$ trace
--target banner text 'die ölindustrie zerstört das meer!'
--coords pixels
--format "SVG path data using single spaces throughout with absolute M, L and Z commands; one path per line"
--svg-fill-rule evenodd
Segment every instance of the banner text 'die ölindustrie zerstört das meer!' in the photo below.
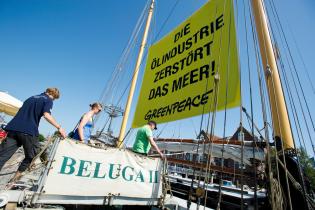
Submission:
M 214 107 L 215 86 L 214 77 L 217 72 L 219 78 L 217 100 L 217 110 L 234 107 L 240 105 L 240 87 L 238 57 L 234 19 L 233 4 L 231 0 L 211 0 L 174 30 L 159 41 L 150 47 L 143 80 L 133 122 L 131 127 L 138 127 L 143 125 L 150 120 L 154 120 L 159 123 L 167 122 L 186 118 L 213 111 Z

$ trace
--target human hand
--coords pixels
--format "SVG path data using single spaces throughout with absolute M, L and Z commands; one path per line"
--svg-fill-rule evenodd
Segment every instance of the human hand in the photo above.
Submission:
M 67 137 L 67 135 L 64 129 L 60 127 L 58 130 L 58 131 L 62 137 L 63 139 Z

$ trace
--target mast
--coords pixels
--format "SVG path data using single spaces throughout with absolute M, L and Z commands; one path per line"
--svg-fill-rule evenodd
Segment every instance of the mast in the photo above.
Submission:
M 283 143 L 284 149 L 294 149 L 293 139 L 286 105 L 280 79 L 275 56 L 271 39 L 268 27 L 268 21 L 263 4 L 263 0 L 251 0 L 252 10 L 254 15 L 257 34 L 260 48 L 260 52 L 265 74 L 269 98 L 273 124 L 274 135 L 277 145 L 280 139 Z
M 149 10 L 145 28 L 142 40 L 140 47 L 136 64 L 134 70 L 134 72 L 130 89 L 125 109 L 125 111 L 122 122 L 119 136 L 117 144 L 117 147 L 121 147 L 123 142 L 124 137 L 128 119 L 130 112 L 131 105 L 136 85 L 139 70 L 143 55 L 145 47 L 147 40 L 149 30 L 153 13 L 154 3 L 155 0 L 152 0 L 151 3 Z

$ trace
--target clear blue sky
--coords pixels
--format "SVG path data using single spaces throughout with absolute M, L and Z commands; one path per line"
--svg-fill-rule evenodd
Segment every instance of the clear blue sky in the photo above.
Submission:
M 79 0 L 65 0 L 61 1 L 49 0 L 31 0 L 25 1 L 19 0 L 1 0 L 0 5 L 0 68 L 1 82 L 0 89 L 6 91 L 23 101 L 30 96 L 44 91 L 46 87 L 55 86 L 61 90 L 61 99 L 54 102 L 53 116 L 69 131 L 73 128 L 81 115 L 89 109 L 88 104 L 99 98 L 109 76 L 117 63 L 138 18 L 147 0 L 132 0 L 128 1 L 100 0 L 87 1 Z M 313 82 L 315 74 L 313 68 L 315 64 L 314 53 L 315 45 L 314 41 L 315 27 L 314 21 L 315 17 L 315 4 L 313 0 L 296 1 L 292 0 L 275 0 L 276 4 L 289 38 L 293 36 L 288 29 L 290 27 L 298 44 Z M 161 32 L 159 38 L 163 36 L 204 4 L 207 0 L 179 0 L 177 7 Z M 183 122 L 170 123 L 165 130 L 164 136 L 195 137 L 194 126 L 198 131 L 200 119 L 196 118 Z M 157 0 L 157 8 L 152 31 L 159 31 L 161 26 L 175 2 L 170 0 Z M 230 110 L 227 135 L 231 135 L 238 125 L 239 117 L 238 110 Z M 311 107 L 315 106 L 314 97 L 305 74 L 301 69 L 301 79 Z M 44 134 L 51 133 L 55 130 L 43 120 L 40 126 L 40 132 Z M 219 113 L 216 134 L 222 137 L 222 113 Z M 241 65 L 246 67 L 244 47 L 240 49 Z M 244 99 L 244 105 L 249 109 L 248 94 Z M 259 103 L 255 102 L 256 112 L 259 113 Z M 289 39 L 293 51 L 295 50 L 292 39 Z M 297 61 L 298 68 L 303 68 L 301 62 Z M 114 125 L 117 129 L 119 122 Z M 311 110 L 313 117 L 315 112 Z M 243 1 L 238 1 L 241 5 Z M 295 57 L 299 59 L 297 53 Z M 132 71 L 131 67 L 128 71 Z

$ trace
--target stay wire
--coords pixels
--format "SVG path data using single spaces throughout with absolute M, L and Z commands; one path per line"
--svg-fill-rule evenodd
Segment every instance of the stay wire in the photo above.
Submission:
M 311 123 L 313 127 L 313 131 L 315 131 L 315 129 L 312 117 L 309 109 L 308 104 L 305 97 L 304 91 L 301 84 L 298 73 L 297 72 L 295 64 L 292 56 L 291 51 L 289 46 L 285 35 L 277 12 L 272 0 L 270 0 L 271 3 L 272 13 L 273 11 L 277 21 L 278 25 L 279 23 L 280 33 L 280 40 L 282 37 L 286 45 L 288 53 L 289 53 L 290 60 L 293 66 L 293 68 L 296 77 L 293 76 L 293 72 L 288 58 L 286 53 L 285 55 L 289 66 L 290 74 L 292 78 L 297 97 L 298 97 L 298 101 L 301 109 L 302 115 L 304 120 L 308 135 L 311 145 L 312 145 L 313 155 L 315 155 L 315 148 L 308 124 L 305 114 L 303 106 L 301 102 L 300 95 L 297 87 L 295 78 L 297 78 L 300 89 L 301 92 L 306 106 Z
M 289 205 L 290 210 L 292 210 L 291 196 L 289 183 L 288 178 L 287 170 L 285 170 L 285 177 L 287 192 L 288 197 Z M 284 148 L 284 144 L 285 144 L 281 138 L 281 150 L 279 152 L 281 152 L 281 156 L 282 155 L 285 167 L 287 168 L 286 164 Z M 276 111 L 278 119 L 279 119 L 279 113 L 278 104 L 275 100 L 276 110 Z M 275 92 L 275 87 L 273 77 L 271 77 L 271 82 L 273 91 Z M 280 127 L 280 134 L 282 137 L 282 133 L 281 124 L 282 123 L 278 122 L 278 126 Z M 276 150 L 275 150 L 277 154 L 276 153 L 276 157 L 278 157 L 278 151 Z M 278 180 L 280 181 L 279 175 L 279 174 L 278 175 Z M 277 159 L 276 161 L 278 165 L 278 158 Z M 279 165 L 278 167 L 278 173 L 279 173 Z
M 295 103 L 294 102 L 292 92 L 289 83 L 288 77 L 284 69 L 284 64 L 281 57 L 280 56 L 279 62 L 280 60 L 281 69 L 284 80 L 285 86 L 286 87 L 290 105 L 295 125 L 296 131 L 298 136 L 298 140 L 302 148 L 304 147 L 306 150 L 306 146 L 304 136 L 301 127 L 300 122 Z M 300 138 L 301 140 L 302 138 L 303 145 L 304 146 L 302 146 Z
M 221 30 L 220 37 L 220 42 L 219 55 L 217 69 L 214 78 L 214 89 L 215 87 L 214 94 L 214 104 L 212 117 L 211 121 L 210 136 L 210 141 L 208 145 L 207 151 L 208 157 L 207 155 L 206 169 L 205 173 L 206 175 L 204 183 L 204 190 L 208 184 L 209 175 L 207 175 L 211 173 L 211 161 L 213 149 L 213 145 L 214 131 L 216 124 L 216 119 L 218 100 L 218 93 L 220 89 L 219 86 L 220 81 L 220 77 L 219 73 L 221 61 L 222 40 L 223 40 L 222 36 L 223 30 Z M 234 1 L 230 0 L 224 0 L 224 5 L 223 14 L 227 13 L 226 12 L 227 1 L 231 1 L 231 7 L 232 7 Z M 205 189 L 204 209 L 205 210 L 205 209 L 207 202 L 208 191 L 206 190 Z M 230 8 L 228 9 L 232 10 L 232 8 Z M 207 128 L 207 134 L 208 132 L 208 128 Z
M 279 60 L 281 67 L 280 69 L 282 70 L 285 80 L 285 82 L 288 88 L 287 87 L 289 98 L 290 100 L 290 97 L 292 101 L 294 106 L 294 102 L 292 98 L 292 94 L 289 86 L 288 83 L 285 70 L 283 63 L 282 58 L 283 57 L 279 56 Z M 302 185 L 303 193 L 305 201 L 305 203 L 307 203 L 306 196 L 306 190 L 304 176 L 302 172 L 302 170 L 299 158 L 297 155 L 298 168 L 300 176 L 302 180 Z M 271 31 L 275 41 L 275 35 L 272 29 Z M 293 141 L 294 146 L 296 149 L 296 145 L 295 141 Z M 289 68 L 291 71 L 291 67 L 289 64 Z M 282 41 L 281 37 L 280 35 L 280 40 Z M 292 136 L 293 140 L 294 140 L 294 136 Z M 287 171 L 286 167 L 285 170 Z M 291 122 L 290 125 L 291 127 Z M 293 76 L 292 74 L 291 76 Z M 279 30 L 278 31 L 279 33 Z M 287 56 L 286 57 L 287 59 Z M 294 107 L 295 109 L 295 106 Z M 301 143 L 300 144 L 301 146 Z M 285 159 L 284 160 L 285 162 Z
M 285 179 L 287 184 L 286 184 L 289 201 L 289 206 L 290 210 L 292 210 L 291 196 L 290 193 L 288 182 L 288 178 L 287 171 L 285 171 Z M 271 91 L 273 91 L 273 95 L 275 95 L 274 82 L 273 77 L 270 77 L 270 80 L 272 81 L 268 81 L 268 79 L 266 79 L 267 83 L 270 87 Z M 265 54 L 267 55 L 266 40 L 266 36 L 265 38 L 263 33 L 263 43 Z M 275 111 L 277 115 L 278 120 L 279 119 L 279 111 L 277 102 L 274 97 L 273 101 L 274 99 L 275 101 L 275 106 L 276 110 Z M 277 176 L 279 183 L 280 181 L 279 168 L 277 159 L 276 160 L 277 172 Z M 283 148 L 283 141 L 281 141 L 282 148 L 281 150 L 283 157 L 286 157 L 285 156 Z M 278 121 L 278 125 L 280 129 L 280 134 L 282 137 L 282 132 L 280 122 Z M 266 55 L 267 63 L 267 67 L 269 66 L 268 55 L 267 57 Z M 276 157 L 278 157 L 278 152 L 275 148 Z M 285 158 L 284 159 L 285 167 L 286 165 L 286 163 Z M 267 11 L 264 10 L 264 11 L 267 15 Z M 271 111 L 271 115 L 273 116 L 273 114 Z M 270 92 L 270 97 L 272 96 Z M 263 5 L 264 7 L 265 9 L 265 5 Z M 261 24 L 262 25 L 263 25 L 262 21 Z M 264 4 L 263 1 L 262 4 Z M 267 69 L 266 70 L 267 72 Z M 274 133 L 273 134 L 274 136 Z
M 250 103 L 251 117 L 251 121 L 252 129 L 251 129 L 253 141 L 254 142 L 256 141 L 254 131 L 254 124 L 253 117 L 254 119 L 253 111 L 253 107 L 252 88 L 251 69 L 250 64 L 248 40 L 248 32 L 246 12 L 245 0 L 243 0 L 243 10 L 245 30 L 245 42 L 246 48 L 248 75 L 249 88 L 250 98 Z M 256 210 L 258 209 L 257 194 L 257 176 L 255 156 L 255 150 L 253 146 L 253 157 L 254 175 L 254 202 L 255 200 L 254 209 Z
M 286 169 L 284 172 L 285 175 L 286 187 L 289 204 L 289 206 L 290 210 L 292 210 L 291 194 L 289 182 L 288 176 L 288 172 Z M 287 170 L 287 168 L 285 155 L 284 146 L 285 142 L 281 138 L 281 151 L 283 159 L 283 164 Z M 274 79 L 275 78 L 271 77 L 271 81 L 274 98 L 276 96 L 275 91 L 275 84 Z M 275 101 L 275 105 L 276 109 L 277 118 L 280 119 L 279 112 L 279 107 L 276 99 Z M 280 136 L 282 137 L 283 132 L 281 125 L 281 123 L 278 119 L 278 125 L 280 129 Z M 270 28 L 269 35 L 272 39 L 273 36 L 270 33 L 271 32 L 272 34 L 273 29 L 272 28 L 272 24 L 271 26 L 270 23 L 268 28 Z M 265 12 L 267 14 L 268 14 L 268 10 L 267 12 L 266 7 L 264 4 Z M 278 68 L 278 64 L 276 61 L 276 65 Z M 277 157 L 277 163 L 279 162 Z M 263 2 L 262 2 L 263 4 L 265 3 Z M 284 94 L 283 97 L 285 97 Z M 280 78 L 280 75 L 279 76 Z
M 277 159 L 275 162 L 276 162 L 276 165 L 277 179 L 280 184 L 279 166 Z M 267 55 L 267 51 L 266 46 L 266 38 L 263 33 L 263 45 L 264 53 Z M 270 93 L 267 86 L 271 86 L 271 85 L 267 78 L 265 79 L 266 81 L 266 86 L 265 86 L 268 91 L 268 95 L 271 95 L 270 94 Z M 269 56 L 266 56 L 266 63 L 267 67 L 269 66 L 269 62 L 268 57 Z M 271 109 L 270 107 L 270 113 L 269 113 L 272 119 L 273 119 L 273 114 Z M 278 157 L 278 152 L 275 148 L 274 152 L 275 150 L 275 156 Z M 263 75 L 267 73 L 267 69 L 264 69 Z M 272 135 L 274 140 L 275 140 L 274 131 L 274 129 Z M 269 106 L 271 107 L 270 101 L 270 97 L 272 96 L 269 96 Z M 260 22 L 260 25 L 263 25 L 263 22 Z M 273 120 L 272 122 L 272 126 L 274 124 Z
M 102 93 L 99 99 L 100 102 L 104 105 L 105 105 L 110 97 L 111 94 L 113 98 L 113 95 L 118 95 L 113 93 L 113 91 L 114 85 L 119 83 L 118 81 L 120 76 L 118 75 L 122 74 L 126 64 L 130 56 L 131 49 L 133 49 L 135 45 L 136 40 L 139 34 L 141 27 L 142 26 L 144 22 L 145 12 L 146 12 L 149 5 L 149 0 L 148 0 L 138 20 L 130 38 L 126 46 L 122 52 L 122 56 L 120 58 L 118 63 L 114 69 L 111 75 L 108 79 L 107 84 Z M 98 119 L 102 116 L 98 116 L 95 118 L 95 122 L 99 120 Z
M 311 114 L 310 111 L 302 85 L 300 79 L 292 54 L 287 39 L 285 35 L 284 30 L 281 23 L 276 7 L 273 0 L 270 0 L 271 2 L 272 7 L 275 12 L 276 16 L 276 18 L 280 27 L 282 35 L 284 39 L 286 46 L 288 50 L 289 56 L 293 66 L 294 72 L 298 81 L 299 86 L 302 93 L 303 98 L 307 109 L 308 113 L 313 129 L 314 133 L 315 131 L 315 127 L 313 119 Z
M 141 70 L 142 66 L 148 55 L 148 51 L 146 50 L 144 53 L 144 58 L 142 59 L 138 70 L 132 74 L 130 79 L 123 91 L 121 95 L 116 103 L 118 106 L 121 103 L 123 98 L 130 86 L 133 78 L 135 74 Z M 151 36 L 149 36 L 149 40 L 147 41 L 146 46 L 147 47 L 153 43 L 152 39 L 153 41 L 152 35 L 153 37 L 154 26 L 151 26 L 149 30 L 149 34 L 151 34 Z M 145 15 L 145 13 L 148 9 L 149 10 L 151 4 L 151 0 L 148 0 L 147 7 L 145 7 L 144 12 Z M 146 19 L 145 18 L 146 16 L 144 15 L 143 19 L 143 23 Z M 153 16 L 153 20 L 151 21 L 155 22 L 155 16 Z M 155 13 L 152 14 L 155 15 Z M 150 43 L 150 44 L 147 43 L 151 42 Z M 155 4 L 156 6 L 156 1 Z M 140 29 L 139 30 L 140 32 Z
M 225 97 L 224 114 L 223 133 L 223 140 L 226 138 L 226 132 L 227 114 L 227 102 L 228 98 L 229 78 L 230 62 L 231 56 L 231 50 L 230 46 L 231 42 L 231 27 L 233 27 L 231 22 L 232 14 L 232 7 L 230 10 L 230 17 L 228 27 L 229 27 L 228 36 L 228 57 L 226 79 L 225 78 L 226 86 Z M 222 140 L 221 159 L 221 170 L 219 186 L 219 197 L 217 205 L 217 210 L 221 209 L 220 208 L 221 203 L 222 199 L 222 188 L 223 180 L 222 182 L 223 177 L 224 157 L 224 140 L 223 142 Z M 233 5 L 233 0 L 231 0 L 231 1 Z
M 201 137 L 201 133 L 204 119 L 205 111 L 205 105 L 203 105 L 203 108 L 200 123 L 198 139 L 197 148 L 197 154 L 199 154 L 199 150 L 201 141 L 200 139 Z M 196 168 L 194 166 L 193 170 L 193 174 L 191 183 L 189 191 L 189 194 L 187 202 L 187 207 L 189 210 L 191 203 L 191 196 L 193 192 L 193 184 L 195 177 L 196 172 Z M 205 91 L 206 90 L 207 92 L 208 88 L 209 82 L 209 77 L 206 81 Z M 199 175 L 201 176 L 201 175 L 203 172 L 203 166 L 199 171 Z M 216 6 L 215 13 L 213 17 L 216 17 L 218 8 L 217 9 L 217 4 Z M 203 140 L 204 151 L 205 153 L 205 141 Z M 213 33 L 212 38 L 213 41 L 214 39 L 215 33 Z M 201 182 L 198 182 L 198 187 L 200 183 Z M 209 117 L 211 113 L 209 111 Z M 192 161 L 196 162 L 195 159 Z M 206 204 L 203 205 L 206 206 Z M 205 181 L 204 184 L 205 186 Z M 212 106 L 212 102 L 211 105 Z M 212 111 L 212 107 L 211 108 Z M 200 177 L 198 178 L 200 179 Z M 210 117 L 209 118 L 210 120 Z
M 165 124 L 157 135 L 156 138 L 159 138 L 162 134 L 168 125 L 168 123 L 165 123 Z
M 124 96 L 129 88 L 132 82 L 132 79 L 137 72 L 141 71 L 141 70 L 143 66 L 144 61 L 145 61 L 148 54 L 146 50 L 144 53 L 144 60 L 143 58 L 140 64 L 139 69 L 131 75 L 131 77 L 127 83 L 126 87 L 124 89 L 119 98 L 115 104 L 118 104 L 116 105 L 120 106 L 122 102 L 122 100 L 124 97 Z
M 303 147 L 301 143 L 300 139 L 302 139 L 304 147 L 306 148 L 305 143 L 303 132 L 302 132 L 299 118 L 297 112 L 296 106 L 294 102 L 292 92 L 289 84 L 289 80 L 287 74 L 285 70 L 285 67 L 283 62 L 282 55 L 279 54 L 280 69 L 284 79 L 285 84 L 285 88 L 286 88 L 292 113 L 295 125 L 296 131 L 298 136 L 298 140 L 300 144 L 301 147 Z M 279 27 L 276 21 L 276 27 L 278 30 L 279 35 L 281 43 L 283 42 L 282 37 L 279 30 Z M 291 66 L 288 59 L 286 53 L 286 59 L 289 67 L 291 70 Z M 273 16 L 275 16 L 275 13 L 272 11 Z M 274 31 L 273 34 L 275 34 Z M 291 75 L 292 77 L 292 72 Z M 297 93 L 297 88 L 296 91 Z
M 113 87 L 113 91 L 111 95 L 112 95 L 112 103 L 114 103 L 114 96 L 116 99 L 116 95 L 118 95 L 118 90 L 119 92 L 120 88 L 118 88 L 120 84 L 121 84 L 125 81 L 125 77 L 128 75 L 123 75 L 122 76 L 123 72 L 121 72 L 120 76 L 115 83 Z M 133 49 L 137 46 L 141 47 L 140 46 L 140 41 L 138 37 L 137 38 L 134 42 L 132 48 Z M 141 27 L 144 24 L 145 20 L 146 19 L 144 19 L 141 26 L 140 25 L 138 33 L 141 31 Z M 127 65 L 126 67 L 120 67 L 123 69 L 127 69 Z M 129 59 L 131 58 L 131 53 L 128 58 Z M 126 64 L 127 62 L 128 60 L 126 60 Z M 140 34 L 136 35 L 139 36 L 139 35 Z M 132 64 L 130 63 L 129 63 L 130 65 Z M 142 65 L 142 60 L 141 63 Z M 124 65 L 126 65 L 125 63 Z
M 108 117 L 107 120 L 102 128 L 99 133 L 98 137 L 102 136 L 101 135 L 104 131 L 107 125 L 110 120 L 110 117 Z
M 172 15 L 174 13 L 175 9 L 179 2 L 179 0 L 176 0 L 170 11 L 168 15 L 164 21 L 161 27 L 156 35 L 154 39 L 154 43 L 156 41 L 162 31 Z
M 279 54 L 279 59 L 282 69 L 281 69 L 285 80 L 286 88 L 288 91 L 289 98 L 290 104 L 293 114 L 295 124 L 299 140 L 301 147 L 302 145 L 300 141 L 300 138 L 302 138 L 304 148 L 306 148 L 303 132 L 302 132 L 299 118 L 295 104 L 293 98 L 292 92 L 288 80 L 289 82 L 286 72 L 283 70 L 285 69 L 284 64 L 282 60 L 282 56 L 280 55 Z M 279 27 L 277 23 L 276 21 L 276 26 L 280 35 L 279 35 L 281 43 L 283 41 L 282 38 L 282 37 L 279 31 Z M 292 75 L 292 73 L 291 66 L 288 59 L 287 55 L 285 54 L 286 55 L 286 59 L 291 72 L 291 77 Z M 298 95 L 298 93 L 295 82 L 294 80 L 294 84 L 297 95 Z M 272 11 L 272 12 L 275 17 L 275 14 L 273 10 Z M 302 108 L 300 100 L 299 98 L 300 105 Z M 300 133 L 301 136 L 299 136 L 299 131 Z M 305 116 L 304 114 L 304 118 L 305 120 Z M 299 129 L 297 127 L 298 125 Z
M 117 103 L 119 105 L 122 100 L 123 97 L 126 92 L 131 84 L 133 76 L 139 71 L 140 71 L 141 67 L 143 63 L 143 60 L 146 60 L 144 59 L 143 58 L 138 69 L 136 72 L 134 72 L 132 77 L 128 83 L 122 94 L 119 99 Z M 122 144 L 124 140 L 120 143 Z M 127 135 L 126 133 L 125 137 Z
M 307 67 L 304 60 L 301 52 L 297 42 L 295 38 L 294 34 L 291 29 L 290 25 L 288 25 L 290 30 L 289 30 L 291 34 L 294 44 L 297 50 L 299 56 L 304 68 L 305 72 L 307 76 L 307 78 L 309 82 L 313 92 L 314 95 L 315 93 L 315 88 L 311 80 L 312 77 L 310 75 Z
M 131 50 L 134 46 L 137 39 L 137 38 L 145 19 L 145 12 L 146 12 L 149 5 L 149 0 L 148 0 L 138 20 L 130 38 L 125 48 L 124 49 L 121 57 L 112 74 L 112 77 L 109 78 L 109 84 L 104 90 L 101 98 L 100 99 L 102 102 L 105 98 L 105 101 L 108 97 L 108 94 L 112 94 L 112 91 L 114 86 L 117 82 L 117 78 L 121 72 L 121 71 L 123 68 L 123 66 L 126 62 L 130 54 L 129 54 Z
M 258 57 L 259 57 L 259 53 L 258 42 L 255 31 L 255 22 L 253 21 L 253 17 L 251 9 L 251 7 L 249 7 L 250 12 L 249 10 L 252 32 L 253 40 L 255 51 L 256 68 L 259 84 L 259 91 L 261 102 L 261 108 L 263 116 L 263 120 L 264 126 L 265 136 L 264 138 L 266 143 L 267 151 L 266 157 L 268 166 L 268 171 L 269 187 L 269 191 L 271 195 L 271 198 L 274 198 L 273 192 L 271 189 L 273 188 L 271 180 L 273 179 L 272 169 L 271 164 L 271 151 L 269 141 L 270 141 L 268 125 L 267 113 L 265 96 L 263 86 L 263 76 L 263 72 L 261 61 Z M 271 204 L 273 210 L 276 210 L 275 204 L 272 199 Z
M 242 68 L 240 64 L 240 62 L 238 62 L 238 66 L 240 71 L 239 73 L 240 85 L 240 108 L 239 112 L 240 118 L 240 123 L 239 128 L 240 126 L 240 132 L 238 138 L 240 137 L 241 139 L 241 175 L 240 179 L 241 185 L 241 210 L 245 209 L 244 208 L 244 188 L 243 190 L 244 182 L 244 147 L 243 128 L 243 116 L 242 109 L 243 105 L 242 88 Z M 239 20 L 240 16 L 238 10 L 239 9 L 238 0 L 235 0 L 236 7 L 237 9 L 235 10 L 236 16 L 236 27 L 237 31 L 240 30 L 239 24 L 240 22 Z M 238 54 L 240 55 L 240 45 L 241 47 L 240 39 L 236 39 L 238 40 L 237 45 Z
M 304 197 L 306 199 L 305 183 L 304 176 L 302 172 L 301 166 L 299 158 L 299 156 L 297 156 L 298 167 L 300 176 L 301 176 L 302 181 L 302 185 L 303 189 Z M 291 107 L 293 102 L 294 103 L 292 98 L 292 94 L 289 90 L 289 99 Z M 287 90 L 289 88 L 288 83 L 286 76 L 284 76 L 285 80 L 285 85 L 287 86 Z M 304 146 L 305 149 L 305 143 L 304 138 L 302 138 Z M 295 141 L 293 141 L 294 145 L 295 149 L 296 148 L 296 144 Z M 296 120 L 294 116 L 294 121 L 296 124 Z M 300 145 L 301 145 L 301 141 L 299 140 L 298 140 Z M 298 132 L 297 130 L 298 135 L 298 139 L 300 137 Z M 285 75 L 284 69 L 283 72 Z M 298 121 L 299 126 L 300 128 L 300 125 Z M 282 63 L 281 59 L 280 62 Z M 305 151 L 307 151 L 306 148 Z M 294 107 L 294 104 L 293 105 Z M 296 114 L 296 111 L 295 112 Z M 302 136 L 302 133 L 301 134 Z M 306 203 L 306 200 L 305 201 Z
M 271 155 L 272 153 L 270 143 L 270 139 L 269 126 L 271 130 L 272 129 L 268 120 L 268 116 L 271 116 L 270 106 L 269 102 L 267 98 L 268 93 L 266 93 L 267 88 L 266 86 L 266 82 L 263 82 L 265 73 L 263 69 L 263 65 L 261 60 L 259 58 L 258 59 L 259 55 L 258 39 L 254 29 L 253 27 L 253 35 L 255 50 L 256 65 L 257 67 L 257 73 L 259 81 L 259 90 L 261 102 L 261 106 L 263 115 L 263 121 L 264 125 L 265 137 L 267 149 L 267 160 L 269 164 L 269 171 L 270 175 L 272 173 L 271 166 Z M 250 12 L 252 25 L 255 25 L 255 22 L 253 20 L 254 16 L 253 18 L 252 12 Z

